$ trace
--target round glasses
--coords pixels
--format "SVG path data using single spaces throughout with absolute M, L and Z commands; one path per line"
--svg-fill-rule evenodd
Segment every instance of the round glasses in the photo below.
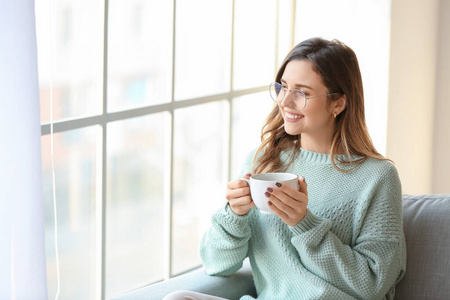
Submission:
M 270 84 L 269 90 L 271 97 L 275 102 L 280 103 L 285 99 L 286 95 L 290 92 L 291 94 L 291 98 L 293 102 L 296 109 L 301 110 L 305 108 L 307 100 L 314 98 L 333 95 L 338 93 L 325 94 L 316 96 L 307 97 L 301 90 L 295 89 L 289 90 L 288 88 L 284 87 L 278 82 L 274 82 Z

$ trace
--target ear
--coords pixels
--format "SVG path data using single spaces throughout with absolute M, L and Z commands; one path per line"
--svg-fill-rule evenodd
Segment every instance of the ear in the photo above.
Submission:
M 345 94 L 338 99 L 332 102 L 332 113 L 338 115 L 343 111 L 344 111 L 347 105 L 347 99 Z

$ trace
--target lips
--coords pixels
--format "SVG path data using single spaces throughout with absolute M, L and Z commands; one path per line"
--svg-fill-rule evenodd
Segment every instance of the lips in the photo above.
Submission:
M 295 121 L 300 119 L 304 117 L 304 115 L 297 114 L 286 112 L 285 113 L 285 118 L 286 120 Z

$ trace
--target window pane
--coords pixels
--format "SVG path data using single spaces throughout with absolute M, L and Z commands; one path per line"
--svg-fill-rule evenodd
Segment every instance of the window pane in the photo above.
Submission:
M 173 11 L 172 1 L 159 1 L 155 0 L 145 1 L 135 1 L 109 0 L 108 35 L 108 111 L 114 111 L 170 102 L 171 96 L 172 52 Z
M 292 48 L 291 43 L 294 41 L 291 41 L 292 33 L 291 26 L 292 28 L 292 1 L 279 1 L 278 24 L 278 39 L 277 43 L 278 51 L 278 56 L 277 61 L 275 67 L 276 67 L 275 72 L 277 72 L 278 68 L 281 64 L 288 53 Z
M 225 198 L 227 164 L 228 126 L 228 106 L 226 101 L 216 102 L 178 110 L 175 114 L 175 142 L 173 220 L 172 274 L 174 275 L 192 268 L 201 264 L 198 254 L 198 247 L 204 231 L 209 226 L 210 214 L 221 205 Z
M 259 86 L 268 85 L 274 80 L 275 49 L 276 9 L 276 1 L 270 0 L 241 0 L 235 2 L 234 56 L 234 65 L 233 84 L 235 90 Z
M 190 98 L 225 92 L 229 91 L 230 81 L 231 41 L 231 18 L 232 0 L 218 0 L 214 1 L 206 0 L 192 0 L 190 1 L 177 1 L 176 14 L 177 18 L 176 25 L 176 43 L 175 100 L 182 100 Z
M 59 1 L 52 1 L 52 30 L 50 34 L 50 15 L 49 0 L 36 0 L 36 18 L 38 53 L 40 95 L 41 123 L 50 122 L 50 79 L 52 79 L 53 93 L 53 119 L 58 120 L 97 114 L 101 113 L 103 86 L 103 28 L 104 2 L 99 0 Z
M 100 283 L 96 277 L 97 257 L 96 239 L 100 237 L 96 229 L 96 200 L 96 188 L 98 167 L 97 154 L 100 149 L 97 142 L 101 139 L 101 131 L 99 127 L 91 127 L 54 134 L 54 154 L 57 212 L 57 219 L 59 260 L 61 284 L 60 299 L 96 299 L 96 289 Z M 47 275 L 49 298 L 54 298 L 57 286 L 56 271 L 53 192 L 50 139 L 50 135 L 44 135 L 42 139 L 42 160 L 45 218 L 46 255 L 47 265 Z
M 238 178 L 241 174 L 243 163 L 250 151 L 254 150 L 260 145 L 261 131 L 262 127 L 267 116 L 270 112 L 274 104 L 268 92 L 253 94 L 234 99 L 233 102 L 232 128 L 233 132 L 232 145 L 232 168 L 231 173 L 232 179 Z M 250 114 L 247 112 L 253 112 Z
M 127 120 L 114 122 L 108 125 L 107 144 L 107 204 L 106 279 L 106 296 L 110 297 L 145 285 L 155 281 L 163 279 L 164 271 L 164 240 L 162 224 L 164 224 L 163 211 L 165 177 L 169 171 L 166 162 L 169 154 L 168 141 L 170 126 L 170 115 L 166 112 Z

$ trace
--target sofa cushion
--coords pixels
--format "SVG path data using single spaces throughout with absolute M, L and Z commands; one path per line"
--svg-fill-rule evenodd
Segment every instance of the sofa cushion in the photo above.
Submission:
M 405 276 L 397 286 L 395 300 L 416 300 L 450 299 L 450 195 L 429 195 L 413 196 L 403 195 L 404 229 L 407 246 L 407 268 Z M 160 299 L 167 294 L 175 290 L 186 289 L 215 295 L 234 300 L 245 294 L 255 295 L 251 268 L 246 260 L 243 268 L 231 277 L 208 276 L 202 268 L 170 280 L 154 284 L 122 295 L 114 299 L 126 300 L 151 299 Z
M 405 195 L 403 198 L 404 222 L 404 229 L 407 246 L 407 266 L 406 273 L 402 281 L 397 286 L 395 299 L 404 300 L 425 299 L 429 300 L 436 299 L 450 299 L 450 195 L 431 195 L 411 196 Z

